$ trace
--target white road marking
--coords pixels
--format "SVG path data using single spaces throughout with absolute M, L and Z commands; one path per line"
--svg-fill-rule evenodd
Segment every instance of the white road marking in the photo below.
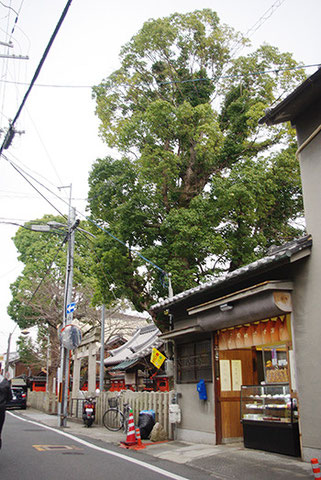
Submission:
M 170 478 L 174 480 L 190 480 L 185 477 L 180 476 L 142 461 L 127 456 L 117 452 L 111 451 L 105 448 L 100 447 L 79 438 L 75 436 L 46 425 L 30 420 L 21 417 L 11 412 L 7 411 L 8 414 L 22 421 L 30 423 L 41 427 L 66 437 L 95 450 L 117 457 L 129 462 L 150 470 L 166 477 Z

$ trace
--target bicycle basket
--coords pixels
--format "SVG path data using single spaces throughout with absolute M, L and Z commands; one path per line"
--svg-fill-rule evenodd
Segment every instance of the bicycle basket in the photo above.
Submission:
M 116 397 L 112 397 L 114 398 L 109 398 L 108 400 L 108 404 L 110 408 L 116 408 L 118 404 L 118 401 Z

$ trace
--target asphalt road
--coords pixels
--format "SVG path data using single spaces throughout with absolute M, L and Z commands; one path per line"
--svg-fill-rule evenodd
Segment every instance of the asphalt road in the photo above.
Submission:
M 133 451 L 129 451 L 118 447 L 89 439 L 84 436 L 75 436 L 19 417 L 19 412 L 13 415 L 7 414 L 2 436 L 3 444 L 0 454 L 0 480 L 62 480 L 66 479 L 71 480 L 157 480 L 169 478 L 175 480 L 208 480 L 209 475 L 189 466 L 176 464 Z M 211 479 L 222 478 L 211 475 Z

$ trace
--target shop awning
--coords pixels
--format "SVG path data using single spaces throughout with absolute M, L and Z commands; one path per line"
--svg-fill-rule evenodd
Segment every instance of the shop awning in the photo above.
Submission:
M 202 328 L 198 325 L 189 327 L 186 328 L 176 329 L 165 333 L 161 335 L 160 336 L 161 339 L 166 340 L 175 338 L 186 335 L 199 333 L 203 332 Z
M 196 316 L 196 322 L 202 331 L 212 331 L 227 327 L 235 326 L 244 323 L 254 322 L 265 318 L 279 316 L 292 311 L 291 293 L 293 286 L 292 282 L 274 281 L 271 281 L 258 284 L 246 289 L 218 298 L 206 303 L 193 307 L 188 310 L 189 315 Z
M 190 315 L 210 309 L 212 309 L 215 307 L 220 307 L 223 312 L 225 310 L 221 308 L 224 304 L 231 305 L 232 310 L 232 302 L 239 301 L 241 300 L 268 290 L 279 291 L 293 291 L 293 286 L 292 282 L 271 281 L 267 281 L 260 284 L 255 285 L 248 288 L 230 294 L 191 308 L 187 310 Z M 289 308 L 288 302 L 289 300 L 285 294 L 284 296 L 279 296 L 278 302 L 284 304 L 283 308 Z

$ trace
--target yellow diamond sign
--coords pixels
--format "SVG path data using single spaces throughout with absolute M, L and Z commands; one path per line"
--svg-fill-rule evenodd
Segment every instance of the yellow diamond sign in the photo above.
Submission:
M 164 355 L 155 348 L 153 348 L 152 351 L 150 360 L 152 364 L 156 366 L 159 369 L 162 365 L 166 358 Z

